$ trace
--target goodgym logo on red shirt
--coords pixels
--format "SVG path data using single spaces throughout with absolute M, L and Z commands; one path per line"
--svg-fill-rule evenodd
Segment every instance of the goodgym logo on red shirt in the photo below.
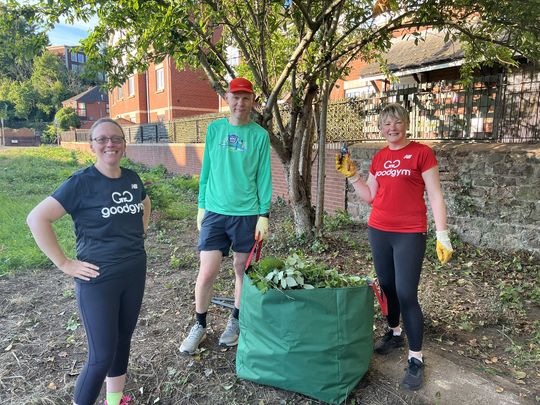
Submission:
M 375 174 L 375 177 L 390 176 L 390 177 L 405 176 L 411 176 L 411 169 L 399 169 L 400 165 L 401 165 L 401 161 L 397 159 L 398 160 L 388 160 L 383 164 L 384 170 L 377 171 Z

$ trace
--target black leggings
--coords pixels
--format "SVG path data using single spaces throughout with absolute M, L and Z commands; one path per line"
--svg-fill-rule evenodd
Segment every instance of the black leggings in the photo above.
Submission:
M 109 277 L 104 281 L 96 283 L 76 283 L 76 295 L 81 318 L 85 328 L 88 344 L 88 358 L 75 384 L 74 402 L 79 405 L 92 405 L 97 399 L 106 376 L 115 377 L 126 374 L 130 349 L 131 338 L 138 319 L 145 287 L 146 265 L 146 258 L 142 257 L 114 266 L 114 270 L 121 274 L 117 277 Z
M 400 313 L 402 315 L 410 350 L 415 351 L 421 351 L 423 336 L 423 315 L 418 300 L 418 288 L 424 255 L 426 247 L 426 233 L 401 233 L 381 231 L 368 226 L 368 234 L 375 268 L 380 285 L 388 300 L 388 313 L 387 320 L 390 327 L 399 327 Z

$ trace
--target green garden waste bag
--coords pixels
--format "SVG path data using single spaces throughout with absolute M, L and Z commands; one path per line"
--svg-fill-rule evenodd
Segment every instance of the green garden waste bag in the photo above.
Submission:
M 373 319 L 374 315 L 373 290 L 368 286 L 345 288 L 323 288 L 279 291 L 271 288 L 264 294 L 254 285 L 248 277 L 244 276 L 240 322 L 240 334 L 236 358 L 237 377 L 258 383 L 300 393 L 335 405 L 344 401 L 367 371 L 373 351 Z

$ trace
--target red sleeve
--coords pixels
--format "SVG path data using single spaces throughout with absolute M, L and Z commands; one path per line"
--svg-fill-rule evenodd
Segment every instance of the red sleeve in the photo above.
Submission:
M 433 151 L 430 147 L 424 145 L 424 146 L 418 160 L 419 168 L 422 174 L 423 173 L 430 169 L 438 164 L 435 155 Z

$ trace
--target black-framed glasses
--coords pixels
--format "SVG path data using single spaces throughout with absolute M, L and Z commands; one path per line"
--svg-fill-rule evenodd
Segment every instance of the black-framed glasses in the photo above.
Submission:
M 106 144 L 110 141 L 114 144 L 119 144 L 124 142 L 125 138 L 121 136 L 114 136 L 108 137 L 103 136 L 91 139 L 99 144 Z

